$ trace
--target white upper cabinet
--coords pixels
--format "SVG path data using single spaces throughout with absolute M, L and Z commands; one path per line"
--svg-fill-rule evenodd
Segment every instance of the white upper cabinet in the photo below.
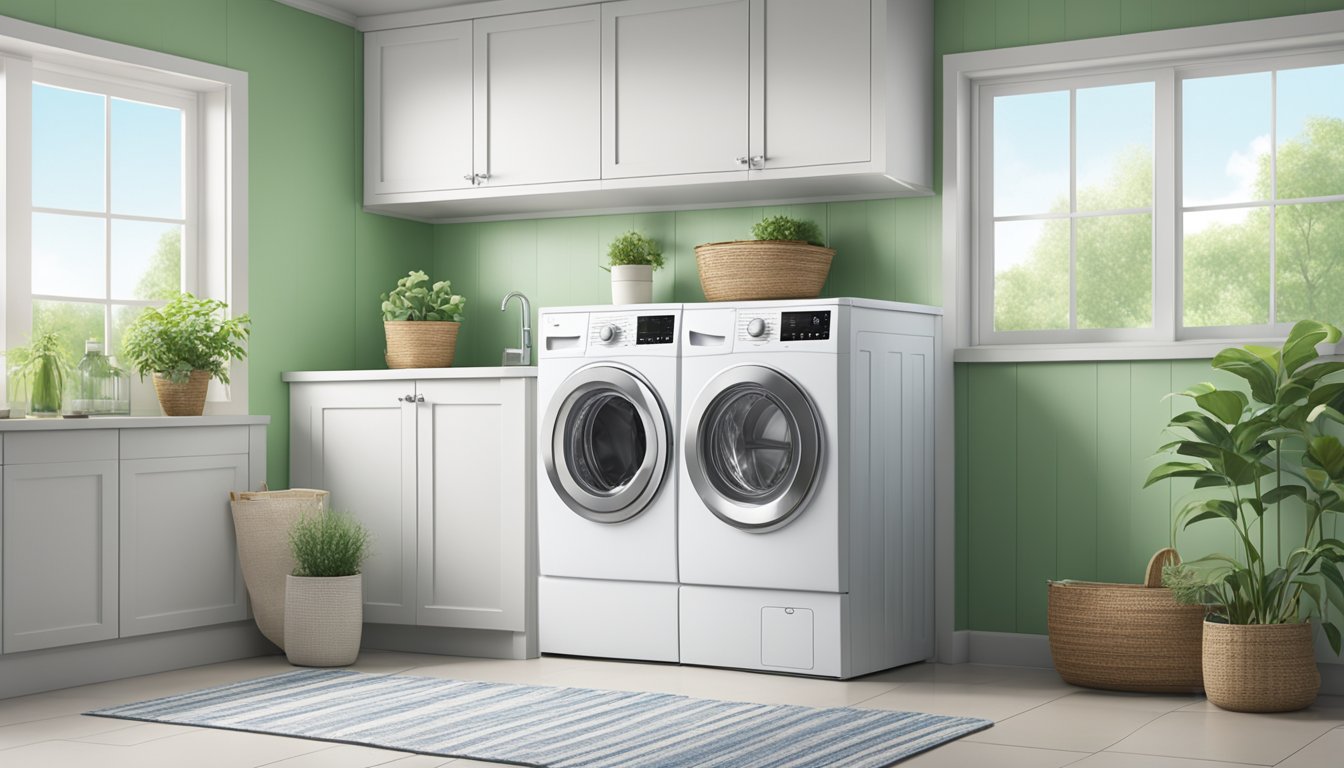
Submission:
M 472 22 L 466 21 L 368 33 L 365 39 L 365 163 L 366 202 L 376 202 L 378 196 L 393 193 L 459 189 L 472 186 L 473 170 L 472 133 L 473 128 L 472 97 L 473 79 Z
M 600 175 L 600 14 L 597 5 L 481 19 L 474 22 L 475 74 L 475 173 L 483 174 L 479 182 L 488 186 L 526 185 L 598 179 Z
M 869 162 L 872 158 L 872 49 L 870 35 L 872 10 L 870 0 L 753 0 L 751 147 L 751 169 L 766 179 L 776 169 Z
M 603 4 L 603 178 L 620 178 L 725 172 L 745 177 L 747 148 L 750 65 L 749 46 L 750 0 L 687 1 L 683 0 L 626 0 Z

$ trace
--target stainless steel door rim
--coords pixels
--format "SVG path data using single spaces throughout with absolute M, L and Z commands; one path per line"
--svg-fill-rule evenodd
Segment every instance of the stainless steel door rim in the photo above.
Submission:
M 608 363 L 599 363 L 579 369 L 565 380 L 549 404 L 542 425 L 542 456 L 547 475 L 561 498 L 574 512 L 591 521 L 602 523 L 619 523 L 638 515 L 658 493 L 665 479 L 671 455 L 668 418 L 662 402 L 644 379 L 631 369 Z M 643 450 L 628 458 L 635 467 L 620 482 L 604 488 L 605 482 L 592 482 L 584 477 L 584 469 L 591 458 L 594 420 L 608 405 L 620 408 L 629 407 L 644 440 Z M 582 449 L 576 457 L 574 448 Z
M 727 524 L 746 531 L 769 532 L 788 524 L 802 512 L 819 480 L 823 447 L 820 419 L 810 399 L 797 384 L 781 372 L 761 365 L 743 364 L 720 371 L 704 387 L 691 408 L 683 442 L 688 474 L 697 493 L 712 513 Z M 763 450 L 775 453 L 771 460 L 761 460 Z

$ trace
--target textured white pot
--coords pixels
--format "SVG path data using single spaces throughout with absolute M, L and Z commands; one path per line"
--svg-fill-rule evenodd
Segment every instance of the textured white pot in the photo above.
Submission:
M 612 293 L 612 302 L 617 305 L 628 304 L 643 304 L 652 302 L 652 281 L 653 267 L 649 265 L 621 265 L 611 267 Z
M 284 647 L 288 661 L 293 665 L 318 667 L 345 666 L 354 663 L 358 657 L 362 632 L 362 574 L 343 577 L 286 577 L 284 632 Z

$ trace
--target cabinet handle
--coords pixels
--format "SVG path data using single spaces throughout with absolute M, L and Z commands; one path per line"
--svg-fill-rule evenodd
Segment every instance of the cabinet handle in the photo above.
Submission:
M 410 394 L 405 395 L 396 399 L 400 402 L 406 402 L 408 403 L 415 402 L 415 396 Z
M 482 174 L 475 174 L 476 182 L 478 184 L 487 180 L 491 177 L 487 172 Z
M 763 154 L 749 157 L 749 167 L 758 168 L 763 168 L 766 158 Z
M 419 403 L 425 403 L 425 397 L 421 394 L 415 396 L 414 402 Z M 408 401 L 410 401 L 410 397 L 408 395 Z
M 740 156 L 736 158 L 736 163 L 743 166 L 748 166 L 752 159 L 745 156 Z
M 474 185 L 476 184 L 476 174 L 468 174 L 463 176 L 464 180 L 468 181 Z

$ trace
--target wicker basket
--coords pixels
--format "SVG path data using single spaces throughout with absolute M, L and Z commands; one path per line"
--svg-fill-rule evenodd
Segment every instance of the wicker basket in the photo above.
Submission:
M 1206 622 L 1203 627 L 1203 664 L 1205 687 L 1209 700 L 1220 708 L 1242 712 L 1288 712 L 1306 708 L 1316 700 L 1320 685 L 1319 671 L 1314 656 L 1312 625 L 1308 623 L 1256 625 L 1236 625 Z
M 819 295 L 826 279 L 835 250 L 794 241 L 734 241 L 698 245 L 695 249 L 701 286 L 706 299 L 710 301 L 728 301 L 814 298 Z
M 1161 571 L 1166 562 L 1181 562 L 1174 548 L 1159 550 L 1149 562 L 1144 585 L 1079 582 L 1050 582 L 1048 586 L 1048 631 L 1052 657 L 1058 674 L 1068 683 L 1091 688 L 1162 693 L 1195 692 L 1202 690 L 1201 647 L 1204 607 L 1177 605 L 1169 590 L 1161 587 Z
M 283 491 L 231 492 L 230 497 L 238 555 L 256 624 L 263 635 L 281 649 L 285 649 L 284 626 L 286 578 L 294 569 L 295 565 L 289 541 L 289 531 L 295 521 L 307 513 L 323 513 L 328 505 L 329 494 L 326 490 L 292 489 Z
M 342 577 L 286 577 L 285 623 L 286 631 L 286 658 L 292 665 L 317 667 L 346 666 L 357 661 L 362 635 L 363 607 L 362 574 Z
M 173 382 L 158 373 L 153 374 L 154 388 L 163 413 L 168 416 L 201 416 L 203 412 L 211 374 L 203 370 L 193 370 L 186 382 Z
M 412 368 L 437 368 L 450 367 L 453 362 L 460 323 L 452 321 L 425 321 L 385 320 L 386 353 L 385 358 L 388 367 L 393 369 Z

